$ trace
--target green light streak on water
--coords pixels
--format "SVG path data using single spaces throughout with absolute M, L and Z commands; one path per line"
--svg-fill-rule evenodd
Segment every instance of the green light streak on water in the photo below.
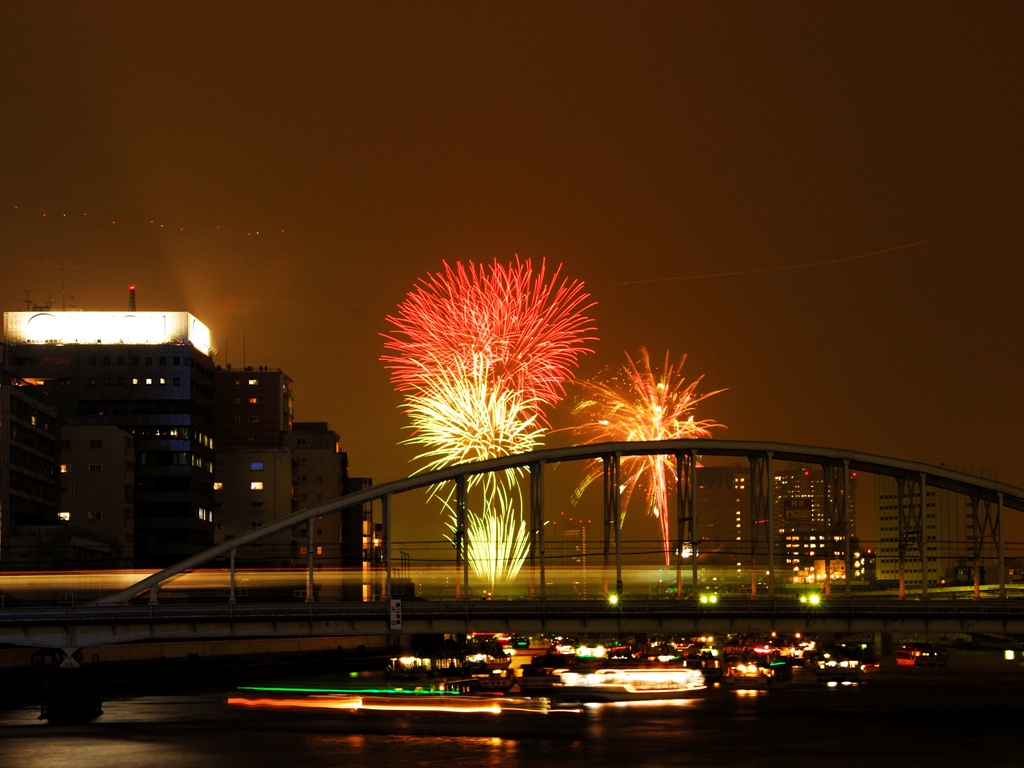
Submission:
M 442 696 L 449 695 L 459 695 L 459 691 L 396 689 L 372 688 L 348 689 L 278 687 L 241 686 L 236 689 L 238 690 L 270 692 L 307 693 L 332 694 L 346 694 L 427 695 Z

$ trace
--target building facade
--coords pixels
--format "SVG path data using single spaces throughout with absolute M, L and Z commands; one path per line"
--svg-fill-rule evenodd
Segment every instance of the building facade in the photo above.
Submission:
M 56 405 L 61 423 L 83 416 L 98 416 L 129 432 L 135 440 L 134 557 L 136 567 L 165 567 L 213 545 L 213 494 L 214 374 L 209 329 L 186 312 L 5 312 L 6 362 L 12 373 L 42 388 Z
M 131 568 L 134 561 L 134 472 L 135 452 L 133 435 L 100 417 L 81 416 L 61 426 L 60 503 L 59 519 L 71 529 L 77 552 L 74 559 L 76 567 Z
M 40 389 L 4 371 L 0 371 L 0 496 L 0 570 L 39 570 L 58 564 L 66 548 L 58 516 L 59 498 L 58 468 L 60 463 L 58 414 L 56 409 Z

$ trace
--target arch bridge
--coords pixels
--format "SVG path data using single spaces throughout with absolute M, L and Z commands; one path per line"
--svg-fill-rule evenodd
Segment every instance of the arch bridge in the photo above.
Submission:
M 455 483 L 454 565 L 456 572 L 456 600 L 405 602 L 405 632 L 492 631 L 687 631 L 797 627 L 801 630 L 903 627 L 909 630 L 1024 631 L 1024 612 L 1005 596 L 1004 510 L 1024 511 L 1024 489 L 934 466 L 846 450 L 777 443 L 695 439 L 675 441 L 605 443 L 548 449 L 455 466 L 379 485 L 303 509 L 231 539 L 139 581 L 88 606 L 0 611 L 0 643 L 60 647 L 172 637 L 216 637 L 330 634 L 386 634 L 389 630 L 388 602 L 315 604 L 313 519 L 379 501 L 383 531 L 383 595 L 390 598 L 396 567 L 392 550 L 392 499 L 396 495 L 445 483 Z M 791 597 L 776 596 L 777 558 L 773 461 L 822 466 L 824 478 L 821 502 L 826 533 L 848 530 L 850 473 L 866 472 L 896 480 L 900 600 L 852 596 L 848 577 L 842 580 L 845 596 L 831 595 L 832 576 L 825 579 L 825 603 L 812 611 Z M 750 540 L 753 553 L 760 537 L 767 560 L 767 593 L 759 597 L 753 568 L 749 597 L 701 604 L 696 552 L 699 548 L 697 494 L 701 457 L 732 457 L 749 461 Z M 544 481 L 546 468 L 557 463 L 599 461 L 603 467 L 603 559 L 605 582 L 600 599 L 565 602 L 547 594 Z M 534 581 L 528 599 L 505 605 L 471 598 L 467 496 L 470 477 L 509 470 L 525 470 L 529 477 L 529 571 Z M 624 458 L 670 456 L 675 468 L 675 590 L 667 600 L 636 599 L 623 589 L 621 467 Z M 905 601 L 905 569 L 915 563 L 927 574 L 927 488 L 944 489 L 969 498 L 973 519 L 976 597 L 980 550 L 988 541 L 998 556 L 999 598 L 971 606 Z M 304 523 L 308 534 L 305 605 L 237 605 L 236 551 Z M 159 586 L 226 557 L 230 563 L 227 599 L 216 604 L 165 607 L 157 601 Z M 852 573 L 850 537 L 843 535 L 845 574 Z M 928 578 L 920 578 L 921 598 L 928 598 Z M 148 605 L 131 604 L 148 591 Z M 684 572 L 691 586 L 685 596 Z

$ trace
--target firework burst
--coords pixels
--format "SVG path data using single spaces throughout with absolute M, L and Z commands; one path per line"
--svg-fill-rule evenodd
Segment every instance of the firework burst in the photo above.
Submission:
M 420 472 L 539 448 L 547 431 L 546 411 L 566 396 L 564 388 L 592 336 L 592 320 L 583 313 L 591 306 L 581 282 L 560 278 L 560 266 L 548 279 L 544 261 L 536 272 L 531 262 L 517 258 L 510 265 L 455 264 L 420 281 L 388 320 L 393 329 L 385 337 L 386 354 L 382 356 L 396 390 L 404 394 L 403 409 L 410 418 L 411 436 L 404 442 L 424 449 L 415 459 L 426 461 Z M 473 475 L 468 485 L 482 489 L 482 505 L 468 514 L 468 560 L 475 573 L 491 583 L 514 578 L 526 557 L 528 543 L 518 471 L 511 470 L 502 476 Z M 434 492 L 453 517 L 452 489 Z
M 685 354 L 675 366 L 667 351 L 661 372 L 653 371 L 647 350 L 642 348 L 637 362 L 626 353 L 627 361 L 609 382 L 595 381 L 583 383 L 588 396 L 575 407 L 574 413 L 587 415 L 590 420 L 576 428 L 592 442 L 627 441 L 654 441 L 709 437 L 712 429 L 725 427 L 712 420 L 694 420 L 694 409 L 699 402 L 723 390 L 698 395 L 696 391 L 703 376 L 687 384 L 682 376 Z M 625 511 L 634 492 L 643 487 L 648 512 L 659 520 L 666 565 L 671 555 L 668 507 L 670 479 L 675 477 L 675 466 L 669 456 L 623 457 L 621 467 Z M 589 485 L 602 476 L 602 466 L 599 460 L 589 466 L 587 474 L 574 493 L 574 502 L 578 500 Z

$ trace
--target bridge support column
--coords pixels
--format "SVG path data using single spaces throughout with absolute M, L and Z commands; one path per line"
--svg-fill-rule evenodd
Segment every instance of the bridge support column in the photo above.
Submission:
M 906 526 L 904 497 L 905 479 L 896 477 L 897 495 L 898 552 L 899 600 L 905 600 L 905 565 L 906 543 Z
M 927 474 L 922 472 L 919 475 L 919 489 L 920 493 L 919 502 L 918 537 L 918 546 L 921 565 L 921 599 L 928 600 L 928 570 L 927 547 Z
M 750 457 L 751 533 L 751 598 L 757 598 L 757 552 L 759 539 L 758 526 L 764 526 L 768 564 L 768 588 L 769 596 L 774 596 L 775 585 L 774 562 L 774 522 L 773 518 L 774 484 L 772 469 L 773 452 L 769 451 L 763 455 Z
M 314 566 L 313 555 L 314 551 L 313 546 L 313 530 L 314 518 L 307 519 L 307 572 L 306 603 L 311 603 L 315 602 L 314 589 L 314 579 L 313 572 Z
M 236 555 L 236 549 L 232 549 L 230 552 L 230 574 L 229 597 L 228 603 L 232 605 L 236 604 L 236 571 L 235 567 Z
M 149 605 L 152 606 L 158 605 L 157 593 L 158 593 L 159 584 L 155 584 L 150 588 L 149 593 Z
M 530 499 L 531 521 L 530 561 L 531 567 L 531 597 L 535 597 L 539 594 L 541 600 L 545 600 L 546 594 L 545 553 L 544 538 L 544 462 L 534 462 L 530 467 L 531 492 Z M 534 583 L 537 564 L 536 560 L 539 560 L 539 574 L 540 584 L 539 593 L 535 589 Z
M 677 544 L 677 599 L 681 599 L 683 595 L 682 569 L 685 550 L 689 547 L 691 561 L 692 579 L 691 592 L 695 599 L 697 595 L 697 566 L 696 562 L 698 538 L 696 532 L 696 509 L 695 505 L 696 493 L 696 456 L 694 451 L 684 454 L 676 454 L 677 526 L 678 539 Z
M 465 475 L 459 475 L 456 481 L 456 560 L 457 578 L 461 576 L 456 585 L 456 599 L 469 599 L 469 583 L 467 509 L 467 479 Z
M 608 572 L 610 565 L 610 547 L 614 536 L 616 567 L 616 582 L 614 592 L 617 600 L 622 594 L 620 516 L 620 454 L 616 453 L 601 458 L 603 462 L 604 488 L 604 590 L 606 600 L 613 594 L 608 585 Z
M 392 595 L 392 543 L 391 520 L 391 494 L 386 494 L 381 497 L 382 515 L 382 521 L 384 540 L 385 586 L 385 592 L 384 601 L 390 600 Z
M 1006 576 L 1004 543 L 1003 510 L 1004 495 L 1001 491 L 997 493 L 997 520 L 998 542 L 999 595 L 1001 599 L 1006 597 L 1006 589 L 1005 580 Z
M 845 547 L 845 567 L 844 592 L 847 597 L 851 597 L 851 580 L 853 573 L 853 564 L 851 540 L 853 532 L 850 520 L 850 504 L 849 500 L 850 486 L 850 472 L 849 459 L 843 459 L 843 482 L 842 513 Z

